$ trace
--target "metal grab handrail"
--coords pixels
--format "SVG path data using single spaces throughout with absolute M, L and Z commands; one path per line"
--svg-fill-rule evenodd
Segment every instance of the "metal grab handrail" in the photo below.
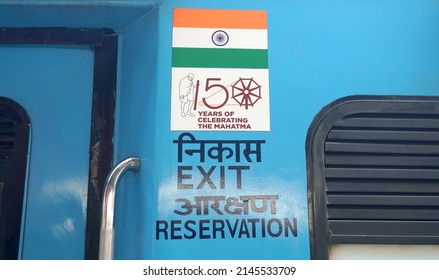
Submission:
M 122 175 L 128 170 L 137 171 L 140 167 L 140 158 L 135 157 L 131 157 L 125 159 L 115 166 L 109 174 L 106 181 L 104 189 L 104 193 L 101 216 L 99 251 L 99 259 L 104 260 L 109 260 L 113 259 L 114 247 L 114 211 L 116 187 Z

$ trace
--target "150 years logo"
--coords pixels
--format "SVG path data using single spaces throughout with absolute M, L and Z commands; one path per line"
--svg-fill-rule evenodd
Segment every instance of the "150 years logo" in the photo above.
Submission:
M 171 130 L 180 130 L 184 131 L 195 130 L 258 131 L 270 131 L 269 102 L 268 55 L 267 19 L 265 11 L 255 11 L 180 9 L 174 9 L 172 58 L 171 113 Z

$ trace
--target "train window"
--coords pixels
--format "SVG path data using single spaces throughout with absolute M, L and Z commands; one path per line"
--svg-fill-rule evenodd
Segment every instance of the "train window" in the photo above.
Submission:
M 439 97 L 365 96 L 355 96 L 340 99 L 325 107 L 315 118 L 308 132 L 306 148 L 307 156 L 310 240 L 311 259 L 345 258 L 369 259 L 400 258 L 439 258 Z
M 0 97 L 0 259 L 17 259 L 18 256 L 22 211 L 28 152 L 30 121 L 26 111 L 18 104 L 10 99 L 6 98 Z

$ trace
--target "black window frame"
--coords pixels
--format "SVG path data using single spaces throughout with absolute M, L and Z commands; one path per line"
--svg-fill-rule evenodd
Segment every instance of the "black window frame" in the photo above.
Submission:
M 345 97 L 337 100 L 324 107 L 315 117 L 308 131 L 306 142 L 307 177 L 308 197 L 309 229 L 311 259 L 329 259 L 329 245 L 334 244 L 439 244 L 439 231 L 435 235 L 437 221 L 434 226 L 428 225 L 426 229 L 427 235 L 415 234 L 408 228 L 401 227 L 401 234 L 393 234 L 386 236 L 359 234 L 334 236 L 330 228 L 328 220 L 328 210 L 327 185 L 325 172 L 325 150 L 326 140 L 334 124 L 347 116 L 361 113 L 374 114 L 382 114 L 391 111 L 396 114 L 396 112 L 407 113 L 416 112 L 418 115 L 422 113 L 439 116 L 439 96 L 375 96 L 359 95 Z M 438 194 L 434 193 L 435 201 Z

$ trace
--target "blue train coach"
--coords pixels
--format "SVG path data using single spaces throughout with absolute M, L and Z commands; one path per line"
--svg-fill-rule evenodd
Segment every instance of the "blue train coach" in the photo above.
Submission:
M 409 1 L 345 0 L 210 1 L 193 0 L 0 0 L 0 259 L 153 259 L 170 260 L 217 259 L 296 260 L 319 259 L 419 258 L 436 259 L 439 255 L 439 4 L 436 0 Z

